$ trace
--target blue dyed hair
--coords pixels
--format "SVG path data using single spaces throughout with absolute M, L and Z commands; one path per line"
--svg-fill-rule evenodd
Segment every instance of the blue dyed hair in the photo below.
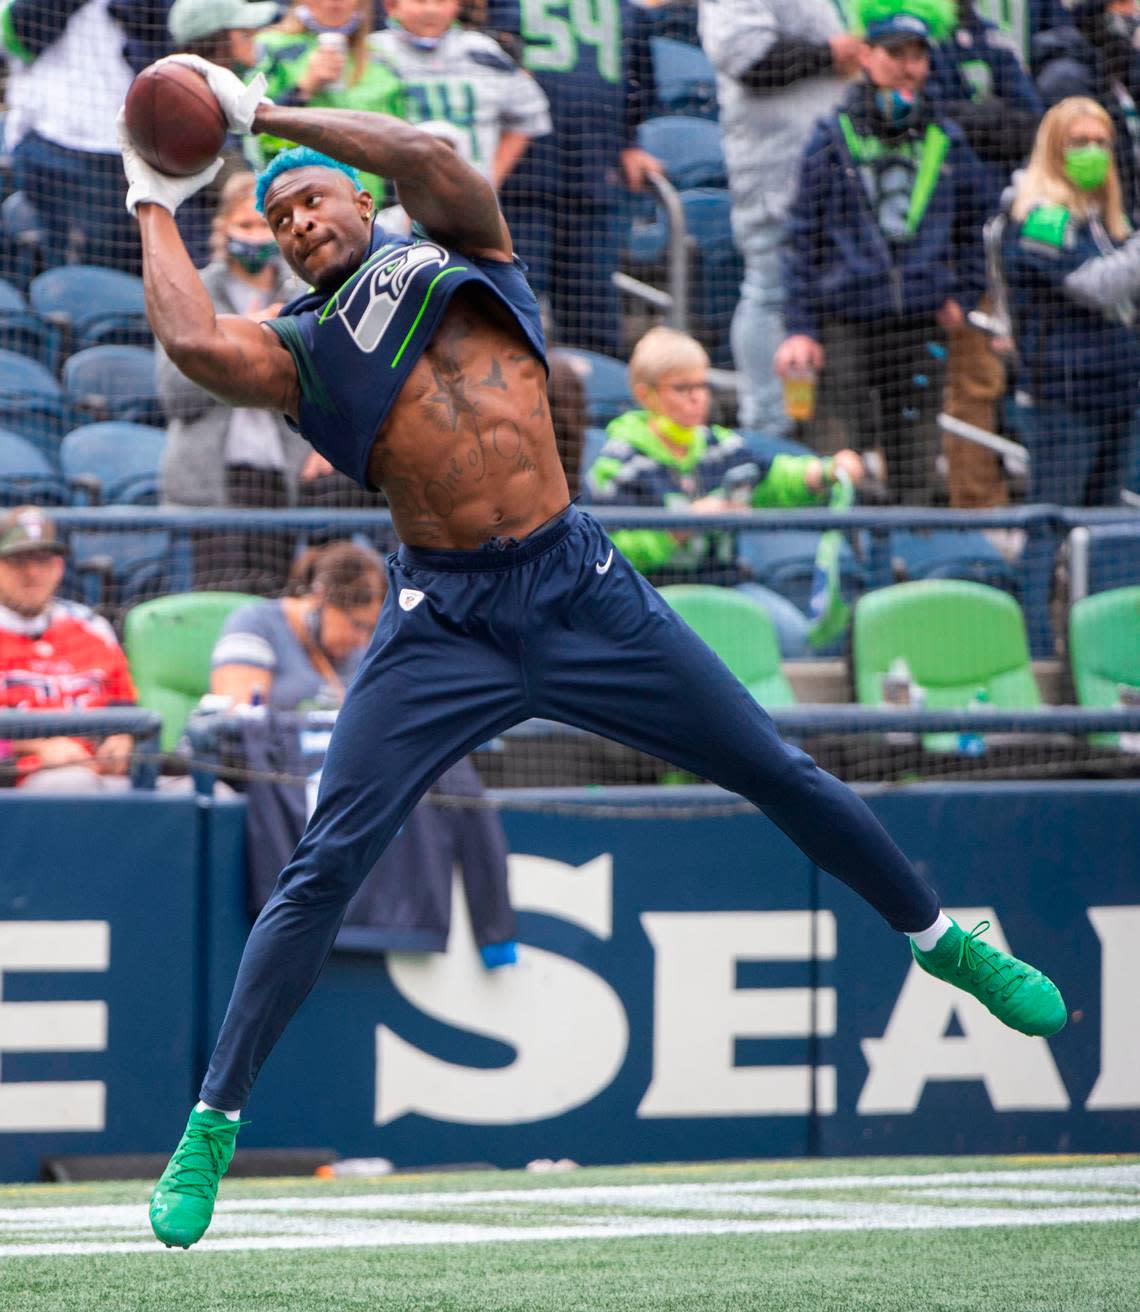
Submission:
M 255 204 L 258 212 L 264 214 L 265 197 L 271 184 L 283 173 L 304 167 L 320 167 L 340 171 L 348 177 L 357 191 L 362 189 L 361 179 L 357 171 L 350 166 L 308 147 L 299 146 L 279 153 L 256 178 Z

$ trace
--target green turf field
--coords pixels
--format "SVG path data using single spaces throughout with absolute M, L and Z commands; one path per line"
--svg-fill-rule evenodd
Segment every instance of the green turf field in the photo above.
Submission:
M 150 1237 L 145 1211 L 147 1184 L 0 1186 L 0 1308 L 36 1312 L 108 1309 L 112 1312 L 350 1312 L 735 1312 L 739 1309 L 798 1312 L 1140 1312 L 1140 1157 L 875 1159 L 580 1170 L 556 1177 L 496 1172 L 354 1181 L 276 1180 L 228 1182 L 209 1236 L 190 1252 L 165 1250 Z

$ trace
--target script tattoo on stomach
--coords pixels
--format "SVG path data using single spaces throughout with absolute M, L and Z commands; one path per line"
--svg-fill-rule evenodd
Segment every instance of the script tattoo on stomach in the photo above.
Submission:
M 538 467 L 527 452 L 523 429 L 516 420 L 500 416 L 512 391 L 517 395 L 525 379 L 510 377 L 519 373 L 517 361 L 523 360 L 535 365 L 532 355 L 508 356 L 508 372 L 504 372 L 502 360 L 494 355 L 478 381 L 470 382 L 470 374 L 456 356 L 445 350 L 437 350 L 428 364 L 433 384 L 423 398 L 425 418 L 437 432 L 455 434 L 458 440 L 422 488 L 423 501 L 432 515 L 444 520 L 454 513 L 464 495 L 487 477 L 489 461 L 525 474 L 534 473 Z M 496 413 L 485 417 L 481 410 L 489 407 Z

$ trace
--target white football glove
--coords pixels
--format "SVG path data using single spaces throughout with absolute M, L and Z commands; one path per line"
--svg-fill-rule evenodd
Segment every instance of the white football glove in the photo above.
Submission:
M 272 104 L 271 100 L 264 96 L 266 81 L 264 74 L 259 73 L 246 85 L 230 70 L 194 55 L 186 54 L 174 54 L 161 59 L 158 63 L 178 63 L 192 69 L 202 75 L 221 107 L 230 131 L 244 135 L 249 133 L 258 107 L 261 103 Z
M 116 120 L 116 129 L 128 186 L 126 209 L 133 215 L 137 206 L 145 201 L 158 204 L 173 214 L 181 203 L 212 181 L 222 167 L 223 161 L 220 157 L 198 173 L 182 177 L 167 175 L 153 168 L 142 159 L 130 138 L 125 121 L 125 111 L 121 109 Z

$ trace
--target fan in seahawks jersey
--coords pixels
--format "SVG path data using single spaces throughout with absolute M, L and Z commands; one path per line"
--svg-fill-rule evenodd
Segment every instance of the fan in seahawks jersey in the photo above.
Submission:
M 460 0 L 426 3 L 421 0 L 388 0 L 389 28 L 371 36 L 371 51 L 401 81 L 403 117 L 416 124 L 446 122 L 459 130 L 456 140 L 460 154 L 498 188 L 534 139 L 551 133 L 551 121 L 547 97 L 534 79 L 517 66 L 493 38 L 455 25 Z

